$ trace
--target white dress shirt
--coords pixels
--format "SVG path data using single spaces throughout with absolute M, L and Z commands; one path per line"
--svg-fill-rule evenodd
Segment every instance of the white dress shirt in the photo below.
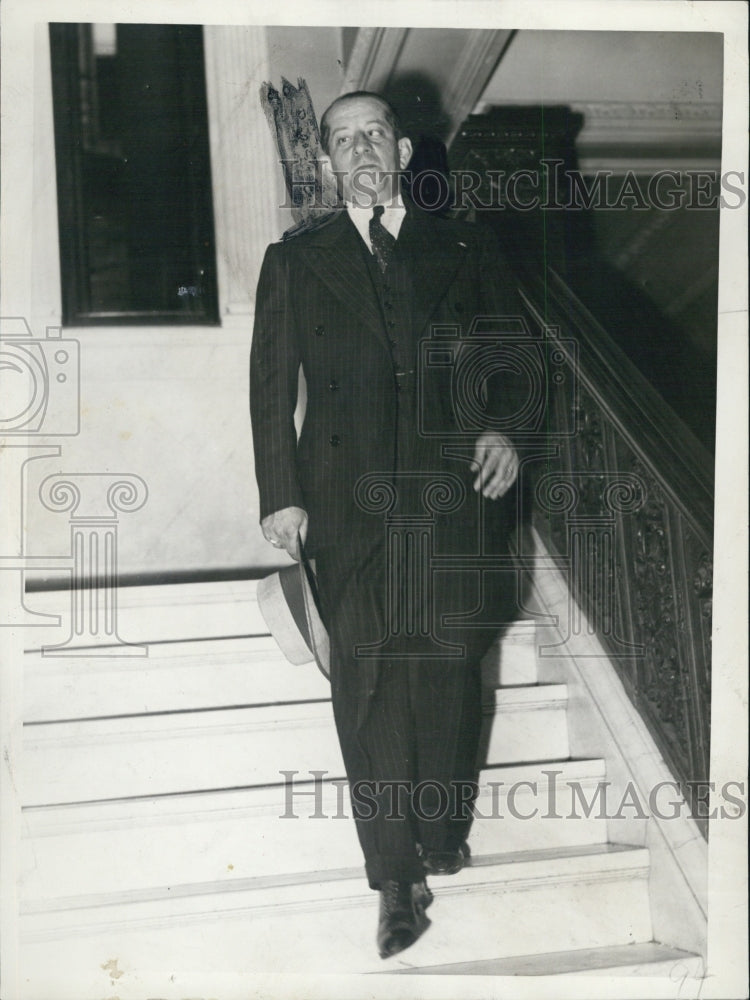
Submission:
M 399 194 L 396 199 L 385 206 L 384 214 L 381 218 L 381 224 L 396 240 L 407 211 Z M 369 234 L 369 225 L 373 215 L 373 207 L 360 207 L 347 203 L 346 209 L 349 216 L 371 253 L 372 249 Z

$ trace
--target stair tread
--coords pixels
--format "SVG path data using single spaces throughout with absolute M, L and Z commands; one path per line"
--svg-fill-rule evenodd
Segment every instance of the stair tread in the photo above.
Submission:
M 182 900 L 247 893 L 257 897 L 257 905 L 294 906 L 319 900 L 352 900 L 371 897 L 361 867 L 301 872 L 288 874 L 130 890 L 108 894 L 104 900 L 101 894 L 41 900 L 26 900 L 21 907 L 22 914 L 77 910 L 106 905 L 143 904 Z M 537 878 L 595 876 L 600 873 L 645 870 L 648 865 L 648 849 L 629 845 L 605 843 L 592 845 L 548 848 L 472 857 L 471 863 L 455 876 L 433 880 L 443 894 L 462 892 L 471 887 L 511 884 Z
M 145 657 L 103 656 L 101 649 L 70 657 L 44 657 L 39 651 L 27 652 L 25 659 L 24 720 L 29 723 L 59 720 L 122 716 L 158 712 L 218 709 L 233 704 L 283 703 L 330 697 L 330 685 L 313 662 L 294 664 L 287 661 L 270 635 L 257 635 L 207 639 L 198 641 L 169 641 L 148 645 Z M 500 687 L 531 685 L 537 681 L 536 652 L 533 637 L 508 635 L 492 646 L 482 661 L 482 681 L 488 691 Z
M 208 655 L 233 657 L 265 652 L 272 654 L 274 660 L 288 662 L 272 635 L 266 630 L 240 634 L 190 637 L 175 639 L 137 639 L 139 643 L 148 647 L 147 660 L 201 659 Z M 98 668 L 108 666 L 114 669 L 132 669 L 132 660 L 108 654 L 104 648 L 93 645 L 88 647 L 86 656 L 60 659 L 42 653 L 41 647 L 33 646 L 25 650 L 26 663 L 36 669 L 45 668 L 52 672 L 68 667 L 72 671 L 80 671 L 83 664 L 91 662 Z M 535 640 L 534 622 L 521 621 L 513 624 L 492 644 L 488 653 L 505 645 L 530 644 Z M 314 668 L 312 659 L 309 664 Z
M 129 634 L 129 641 L 147 647 L 144 659 L 197 658 L 208 653 L 222 655 L 239 656 L 257 650 L 267 650 L 278 655 L 279 660 L 289 663 L 262 620 L 242 623 L 245 627 L 226 634 L 187 636 L 183 634 L 161 638 L 142 635 L 135 639 Z M 47 665 L 50 670 L 64 662 L 74 670 L 78 661 L 95 661 L 100 665 L 108 664 L 114 668 L 120 665 L 118 661 L 130 659 L 113 654 L 114 646 L 82 642 L 76 649 L 81 651 L 79 656 L 59 658 L 54 655 L 44 654 L 42 644 L 27 647 L 24 651 L 27 663 L 36 666 Z M 523 627 L 524 623 L 520 623 L 522 627 L 512 626 L 491 644 L 485 656 L 490 656 L 506 647 L 533 646 L 536 640 L 536 633 L 529 627 Z M 55 642 L 44 638 L 44 646 L 54 646 Z
M 644 966 L 644 974 L 649 974 L 649 968 L 662 963 L 673 965 L 690 963 L 702 967 L 702 960 L 699 955 L 652 941 L 569 951 L 522 955 L 474 962 L 449 963 L 392 970 L 398 975 L 445 975 L 525 976 L 560 975 L 602 970 L 628 969 L 631 975 L 636 966 Z
M 49 970 L 71 967 L 80 975 L 95 975 L 105 955 L 123 955 L 123 966 L 151 986 L 149 995 L 183 997 L 188 981 L 193 994 L 215 995 L 217 969 L 226 968 L 247 975 L 283 970 L 302 975 L 383 972 L 440 965 L 450 956 L 454 962 L 473 962 L 528 954 L 537 943 L 547 951 L 562 952 L 653 940 L 645 877 L 600 878 L 497 887 L 478 885 L 471 892 L 442 888 L 454 879 L 434 880 L 435 901 L 429 912 L 433 925 L 414 947 L 386 962 L 379 959 L 374 944 L 378 907 L 377 895 L 364 888 L 357 894 L 284 902 L 277 896 L 267 896 L 265 903 L 242 894 L 165 900 L 139 905 L 99 906 L 86 910 L 25 915 L 21 922 L 22 949 L 40 996 L 53 994 L 40 990 Z M 180 993 L 170 989 L 170 973 L 179 971 Z M 69 996 L 101 995 L 90 987 Z M 572 907 L 577 919 L 568 919 Z
M 321 878 L 321 872 L 309 872 L 289 884 L 254 887 L 207 884 L 164 887 L 161 894 L 102 894 L 84 899 L 65 899 L 26 906 L 21 919 L 21 942 L 49 966 L 50 958 L 76 956 L 77 968 L 92 968 L 93 956 L 126 953 L 132 968 L 142 974 L 179 967 L 195 986 L 194 974 L 242 961 L 248 972 L 284 969 L 302 973 L 377 972 L 442 964 L 448 955 L 456 962 L 480 961 L 528 953 L 537 943 L 547 950 L 561 951 L 651 940 L 653 936 L 648 905 L 647 850 L 610 848 L 584 853 L 567 851 L 525 853 L 525 859 L 493 867 L 491 858 L 452 877 L 430 880 L 436 898 L 430 910 L 431 929 L 413 948 L 384 964 L 373 948 L 378 909 L 377 895 L 369 890 L 361 868 L 340 871 L 339 878 Z M 199 942 L 199 950 L 185 948 L 189 941 Z
M 217 814 L 240 812 L 248 808 L 279 808 L 279 789 L 284 787 L 282 782 L 266 785 L 251 785 L 239 788 L 197 790 L 175 794 L 116 799 L 91 803 L 65 803 L 25 807 L 24 812 L 25 821 L 22 838 L 36 837 L 48 830 L 53 834 L 65 833 L 69 827 L 84 827 L 93 822 L 105 825 L 118 820 L 136 823 L 140 819 L 192 817 L 197 819 L 196 810 L 200 810 L 203 819 L 214 821 Z M 480 790 L 484 781 L 493 780 L 506 785 L 539 778 L 542 769 L 561 771 L 560 781 L 602 779 L 607 775 L 604 758 L 567 758 L 534 762 L 498 764 L 483 768 L 480 774 Z M 347 780 L 344 775 L 329 774 L 322 780 L 323 794 L 337 794 L 336 785 Z M 296 783 L 312 785 L 314 780 L 301 771 Z M 248 799 L 252 800 L 252 806 L 245 804 Z
M 267 626 L 260 613 L 257 602 L 257 579 L 120 587 L 118 591 L 118 632 L 126 641 L 151 647 L 162 642 L 220 640 L 225 637 L 268 634 Z M 47 630 L 43 641 L 48 644 L 62 641 L 69 632 L 70 594 L 68 590 L 32 591 L 26 598 L 34 611 L 61 616 L 61 626 Z M 533 635 L 534 619 L 524 619 L 510 625 L 506 631 L 508 644 L 529 641 L 523 631 Z M 77 640 L 82 648 L 94 650 L 101 647 L 101 641 L 84 635 Z M 207 627 L 216 630 L 213 636 L 206 636 Z M 268 567 L 267 574 L 274 568 Z M 54 633 L 54 640 L 48 637 Z
M 148 655 L 138 660 L 138 667 L 171 665 L 174 660 L 204 662 L 208 656 L 218 659 L 235 660 L 239 657 L 255 659 L 263 658 L 271 662 L 288 663 L 273 637 L 267 633 L 216 637 L 158 641 L 144 644 L 148 647 Z M 61 672 L 81 673 L 87 670 L 98 671 L 108 668 L 113 671 L 122 670 L 133 673 L 135 663 L 131 658 L 108 655 L 103 651 L 97 652 L 97 647 L 91 647 L 84 657 L 60 658 L 43 654 L 40 648 L 35 647 L 24 650 L 25 666 L 36 672 L 56 673 Z M 312 669 L 316 669 L 311 660 Z
M 329 696 L 297 700 L 287 700 L 275 702 L 189 708 L 114 716 L 95 716 L 69 719 L 63 718 L 36 719 L 25 723 L 25 735 L 32 740 L 58 739 L 64 727 L 81 729 L 81 734 L 93 739 L 99 732 L 111 738 L 119 734 L 113 726 L 118 725 L 129 734 L 136 730 L 149 731 L 159 726 L 160 720 L 171 729 L 207 728 L 212 724 L 227 725 L 247 723 L 246 713 L 251 712 L 266 720 L 283 723 L 326 718 L 331 717 L 331 702 Z M 538 706 L 556 706 L 564 704 L 567 699 L 567 684 L 535 684 L 513 686 L 495 690 L 494 707 L 495 711 L 530 708 Z M 493 701 L 489 700 L 485 707 L 485 712 L 493 710 Z

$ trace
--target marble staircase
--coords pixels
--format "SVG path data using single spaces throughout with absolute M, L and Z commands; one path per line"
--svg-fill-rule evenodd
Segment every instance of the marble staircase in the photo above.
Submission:
M 80 1000 L 112 994 L 120 998 L 220 996 L 224 976 L 388 974 L 507 976 L 675 976 L 700 982 L 701 956 L 653 939 L 649 849 L 638 844 L 613 842 L 596 794 L 608 774 L 603 757 L 571 757 L 567 685 L 539 675 L 537 626 L 532 619 L 513 624 L 484 658 L 486 752 L 471 842 L 473 862 L 457 876 L 432 879 L 431 927 L 415 946 L 387 961 L 379 960 L 374 944 L 378 897 L 366 887 L 325 680 L 313 664 L 293 667 L 279 654 L 257 611 L 254 582 L 123 589 L 120 600 L 120 634 L 148 650 L 142 657 L 94 647 L 69 657 L 46 656 L 36 647 L 26 653 L 21 889 L 25 1000 Z M 56 594 L 33 594 L 35 610 L 54 612 Z M 55 643 L 54 630 L 45 629 L 44 643 Z

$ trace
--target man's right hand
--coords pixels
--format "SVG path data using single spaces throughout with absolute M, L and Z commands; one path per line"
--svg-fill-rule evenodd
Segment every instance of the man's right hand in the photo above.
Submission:
M 305 510 L 294 506 L 279 510 L 268 516 L 261 521 L 261 526 L 264 537 L 275 547 L 285 549 L 295 560 L 299 561 L 300 556 L 298 544 L 299 537 L 304 545 L 307 534 L 308 516 Z

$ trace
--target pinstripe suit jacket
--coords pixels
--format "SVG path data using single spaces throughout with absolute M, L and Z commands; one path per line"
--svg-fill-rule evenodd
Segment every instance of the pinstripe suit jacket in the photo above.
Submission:
M 346 538 L 382 531 L 382 521 L 363 512 L 354 499 L 355 484 L 365 474 L 393 470 L 397 393 L 382 311 L 366 265 L 360 236 L 344 210 L 326 225 L 268 248 L 259 278 L 251 358 L 250 402 L 261 517 L 291 505 L 309 512 L 308 553 Z M 480 226 L 430 216 L 410 204 L 399 235 L 399 249 L 410 256 L 413 278 L 413 320 L 420 337 L 429 337 L 434 324 L 461 325 L 464 334 L 474 316 L 520 314 L 515 286 L 491 233 Z M 449 442 L 457 424 L 450 389 L 450 369 L 443 368 L 422 382 L 424 411 L 439 415 Z M 446 466 L 438 438 L 424 438 L 417 466 L 433 472 Z M 307 410 L 298 443 L 293 421 L 300 364 L 307 383 Z M 459 522 L 469 534 L 476 529 L 463 512 Z M 469 461 L 462 463 L 467 483 L 471 474 Z M 455 459 L 447 465 L 455 472 Z

